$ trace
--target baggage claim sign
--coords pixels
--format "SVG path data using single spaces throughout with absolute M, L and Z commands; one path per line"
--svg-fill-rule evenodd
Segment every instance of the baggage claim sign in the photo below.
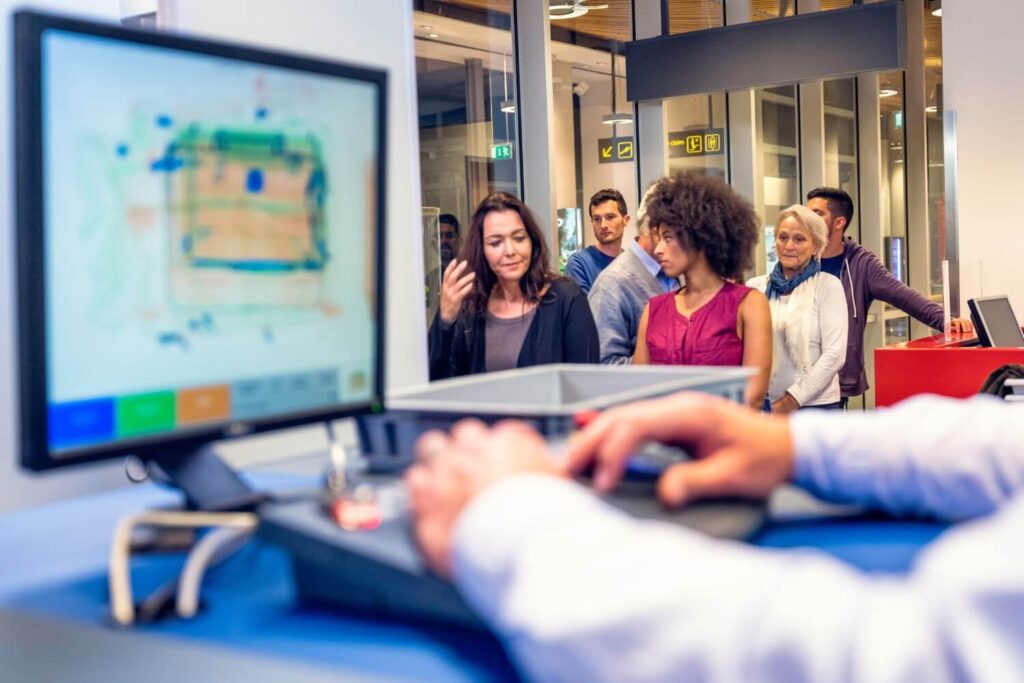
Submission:
M 724 154 L 724 128 L 712 128 L 710 129 L 698 129 L 668 133 L 669 158 L 695 157 Z

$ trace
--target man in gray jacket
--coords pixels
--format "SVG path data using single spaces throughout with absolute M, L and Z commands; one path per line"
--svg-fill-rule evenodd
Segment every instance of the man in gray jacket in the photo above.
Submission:
M 627 246 L 623 253 L 601 272 L 590 289 L 588 300 L 598 329 L 601 363 L 616 365 L 629 364 L 634 353 L 639 322 L 645 305 L 654 296 L 679 289 L 679 281 L 665 275 L 653 254 L 659 240 L 657 229 L 652 230 L 646 215 L 646 194 L 638 207 L 637 222 L 638 237 Z
M 828 229 L 828 243 L 821 260 L 821 269 L 839 278 L 845 292 L 848 309 L 848 341 L 846 361 L 839 374 L 842 402 L 844 407 L 850 398 L 863 394 L 868 387 L 863 354 L 864 334 L 869 306 L 877 299 L 892 305 L 932 328 L 943 330 L 943 307 L 921 295 L 893 276 L 876 256 L 851 238 L 844 238 L 844 233 L 853 218 L 853 201 L 846 192 L 838 188 L 820 187 L 807 194 L 807 206 L 824 220 Z M 956 332 L 969 332 L 974 329 L 969 320 L 952 318 L 952 330 Z

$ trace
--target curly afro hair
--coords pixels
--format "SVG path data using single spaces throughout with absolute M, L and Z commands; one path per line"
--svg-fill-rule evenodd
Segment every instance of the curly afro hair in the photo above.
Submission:
M 673 231 L 684 250 L 703 252 L 711 270 L 724 279 L 739 280 L 753 268 L 754 251 L 760 228 L 760 222 L 751 205 L 724 182 L 716 178 L 690 172 L 684 172 L 659 180 L 645 206 L 652 231 L 659 227 Z

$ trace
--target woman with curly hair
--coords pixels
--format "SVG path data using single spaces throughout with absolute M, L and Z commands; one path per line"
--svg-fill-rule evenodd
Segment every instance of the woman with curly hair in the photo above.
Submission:
M 720 179 L 690 173 L 682 173 L 658 182 L 646 205 L 650 225 L 657 228 L 661 240 L 654 254 L 667 276 L 684 278 L 685 284 L 678 292 L 664 294 L 651 299 L 642 313 L 633 363 L 638 364 L 744 366 L 756 368 L 757 372 L 748 383 L 746 399 L 750 406 L 760 408 L 764 403 L 772 361 L 772 329 L 768 301 L 761 292 L 736 283 L 751 266 L 760 223 L 751 206 Z
M 546 244 L 537 220 L 525 204 L 514 196 L 500 192 L 486 197 L 474 213 L 460 260 L 453 260 L 444 271 L 438 313 L 430 327 L 429 344 L 430 380 L 552 363 L 598 363 L 599 345 L 596 327 L 586 297 L 575 282 L 551 272 Z
M 774 355 L 769 388 L 772 412 L 787 413 L 806 407 L 836 409 L 842 407 L 838 373 L 843 367 L 847 354 L 848 320 L 846 299 L 839 279 L 820 269 L 820 258 L 828 243 L 828 230 L 824 220 L 809 208 L 796 204 L 782 211 L 777 218 L 775 239 L 778 262 L 770 274 L 753 278 L 747 284 L 767 294 L 773 323 Z

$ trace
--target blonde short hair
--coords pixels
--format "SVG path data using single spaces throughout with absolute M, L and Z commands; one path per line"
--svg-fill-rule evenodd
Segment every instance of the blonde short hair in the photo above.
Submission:
M 820 258 L 828 244 L 828 229 L 823 219 L 806 206 L 799 204 L 794 204 L 781 211 L 776 218 L 775 226 L 777 231 L 782 222 L 789 218 L 796 219 L 809 233 L 815 246 L 815 256 Z

